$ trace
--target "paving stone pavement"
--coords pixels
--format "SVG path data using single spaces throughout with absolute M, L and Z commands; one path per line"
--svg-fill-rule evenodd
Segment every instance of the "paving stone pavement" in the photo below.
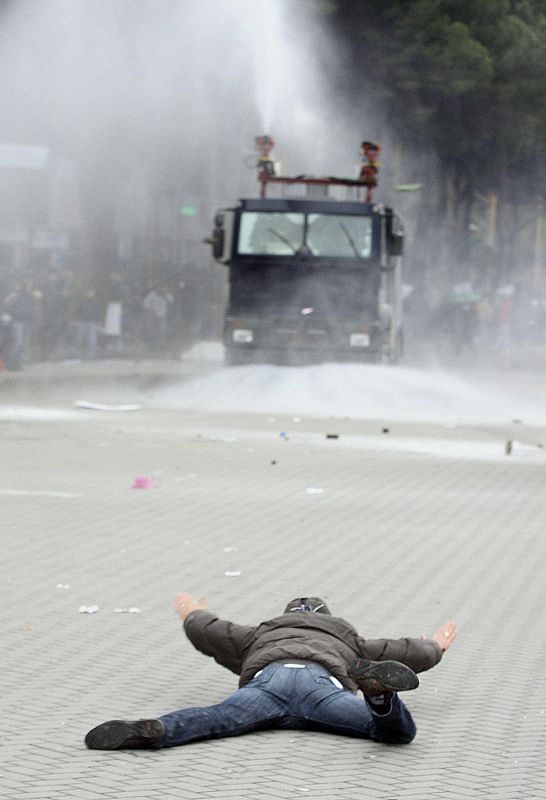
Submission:
M 130 799 L 191 798 L 371 800 L 491 798 L 521 800 L 546 797 L 546 645 L 545 450 L 505 457 L 503 447 L 511 426 L 442 430 L 437 426 L 403 426 L 391 421 L 388 435 L 373 421 L 212 414 L 152 408 L 126 413 L 78 411 L 67 403 L 57 403 L 58 418 L 40 419 L 32 412 L 0 416 L 2 464 L 0 482 L 3 579 L 0 583 L 2 613 L 2 756 L 0 785 L 6 798 Z M 321 594 L 334 612 L 352 621 L 365 637 L 429 634 L 450 618 L 459 622 L 459 637 L 440 665 L 421 676 L 421 687 L 405 697 L 419 730 L 412 745 L 397 747 L 319 733 L 275 731 L 157 751 L 95 752 L 82 744 L 86 730 L 107 719 L 155 716 L 182 706 L 214 704 L 236 687 L 236 677 L 192 649 L 171 606 L 178 590 L 207 594 L 209 606 L 227 618 L 250 624 L 277 614 L 287 599 L 300 594 Z M 412 441 L 473 441 L 473 455 L 415 451 Z M 26 395 L 23 387 L 16 399 L 21 407 L 53 408 L 47 392 Z M 158 488 L 133 491 L 130 484 L 136 475 L 153 476 Z M 99 605 L 96 614 L 78 613 L 81 605 Z M 530 442 L 545 436 L 539 429 L 527 432 Z M 119 608 L 138 607 L 141 613 L 114 613 Z M 325 439 L 334 426 L 339 439 Z M 499 457 L 489 456 L 496 442 Z

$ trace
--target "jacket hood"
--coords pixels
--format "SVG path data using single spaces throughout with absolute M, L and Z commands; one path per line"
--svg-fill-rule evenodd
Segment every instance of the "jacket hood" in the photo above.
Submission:
M 331 615 L 331 613 L 324 601 L 318 597 L 300 597 L 294 599 L 288 603 L 284 610 L 284 614 L 291 612 L 310 612 Z

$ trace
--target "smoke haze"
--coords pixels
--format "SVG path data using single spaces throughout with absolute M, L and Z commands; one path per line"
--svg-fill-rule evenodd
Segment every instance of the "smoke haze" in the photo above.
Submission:
M 61 156 L 75 159 L 82 168 L 127 179 L 127 172 L 164 178 L 164 172 L 229 202 L 241 192 L 255 191 L 255 173 L 244 170 L 242 161 L 250 152 L 254 135 L 264 132 L 275 135 L 287 170 L 355 170 L 359 138 L 353 139 L 339 116 L 339 104 L 328 97 L 328 85 L 312 52 L 320 52 L 331 68 L 331 47 L 320 30 L 291 15 L 281 0 L 139 0 L 139 4 L 128 0 L 23 0 L 7 5 L 0 26 L 3 116 L 0 125 L 0 140 L 51 147 Z

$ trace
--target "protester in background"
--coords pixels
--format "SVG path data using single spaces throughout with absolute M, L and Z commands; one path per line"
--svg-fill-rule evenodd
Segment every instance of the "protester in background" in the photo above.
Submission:
M 4 311 L 5 312 L 0 313 L 0 369 L 3 369 L 6 365 L 8 355 L 12 345 L 12 320 L 10 314 Z
M 103 329 L 105 336 L 108 337 L 108 347 L 115 352 L 119 352 L 122 344 L 122 331 L 125 293 L 122 274 L 114 270 L 110 275 L 107 293 L 107 299 L 105 319 Z
M 40 337 L 40 346 L 41 356 L 45 359 L 52 359 L 60 354 L 68 334 L 68 320 L 67 315 L 71 307 L 72 296 L 65 291 L 65 282 L 62 275 L 56 270 L 49 273 L 41 285 L 42 297 L 42 313 Z
M 99 321 L 101 318 L 101 307 L 98 301 L 95 289 L 89 287 L 83 295 L 77 304 L 75 315 L 76 332 L 75 337 L 74 353 L 77 358 L 95 359 L 97 354 L 97 338 L 99 326 Z
M 199 740 L 239 735 L 267 728 L 317 730 L 398 744 L 407 744 L 415 737 L 416 729 L 410 713 L 396 692 L 417 688 L 419 681 L 415 673 L 429 669 L 438 663 L 457 635 L 455 623 L 446 623 L 430 637 L 364 640 L 348 622 L 332 615 L 323 600 L 317 597 L 300 597 L 289 602 L 280 615 L 255 626 L 243 626 L 222 619 L 207 610 L 204 596 L 198 601 L 185 592 L 175 598 L 175 609 L 183 621 L 186 634 L 194 646 L 240 677 L 238 690 L 221 703 L 208 707 L 182 709 L 158 718 L 133 721 L 114 720 L 101 724 L 88 733 L 85 740 L 88 748 L 110 750 L 123 748 L 172 747 Z M 357 697 L 358 688 L 363 692 L 364 700 Z
M 18 370 L 22 369 L 36 308 L 37 299 L 30 279 L 25 279 L 24 281 L 17 283 L 14 289 L 5 299 L 3 311 L 11 317 L 11 327 L 10 346 L 6 354 L 6 368 L 12 370 Z
M 498 352 L 504 356 L 510 356 L 512 341 L 512 319 L 514 288 L 513 284 L 507 284 L 497 289 L 496 339 L 496 344 Z
M 159 353 L 164 353 L 167 345 L 167 322 L 169 307 L 174 303 L 174 299 L 171 293 L 164 288 L 151 284 L 143 302 L 143 306 L 146 316 L 147 323 L 146 328 L 149 338 L 149 345 L 152 352 Z

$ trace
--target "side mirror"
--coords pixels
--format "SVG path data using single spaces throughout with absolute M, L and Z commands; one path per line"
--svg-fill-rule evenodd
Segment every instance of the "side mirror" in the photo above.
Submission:
M 225 208 L 216 213 L 214 217 L 214 226 L 211 236 L 207 237 L 204 242 L 211 245 L 212 253 L 214 260 L 224 265 L 228 265 L 230 263 L 234 221 L 234 213 L 237 209 Z
M 212 253 L 215 260 L 221 260 L 224 253 L 225 243 L 225 233 L 224 224 L 225 218 L 223 213 L 217 213 L 214 218 L 214 226 L 212 235 L 204 240 L 204 241 L 212 246 Z
M 214 228 L 212 239 L 212 249 L 213 257 L 217 260 L 221 259 L 223 255 L 224 251 L 225 241 L 225 231 L 223 227 L 218 226 Z
M 404 236 L 402 223 L 390 207 L 385 209 L 386 231 L 386 252 L 389 257 L 397 257 L 402 255 L 403 251 L 403 246 Z
M 403 247 L 404 237 L 403 233 L 398 232 L 396 233 L 392 233 L 388 236 L 387 241 L 387 251 L 389 256 L 397 257 L 403 255 Z

